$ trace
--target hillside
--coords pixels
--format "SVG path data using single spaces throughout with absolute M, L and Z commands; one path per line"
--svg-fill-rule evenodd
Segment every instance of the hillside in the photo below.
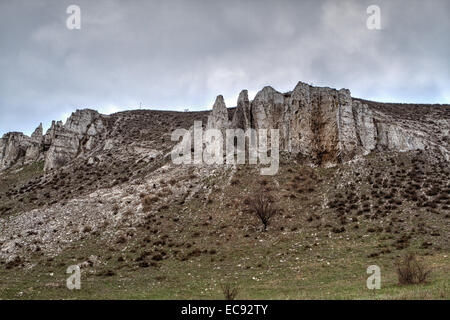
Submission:
M 449 299 L 450 207 L 450 174 L 449 155 L 450 105 L 384 104 L 352 98 L 349 91 L 313 87 L 300 82 L 292 92 L 281 93 L 270 87 L 263 88 L 250 102 L 246 91 L 241 92 L 236 108 L 228 109 L 219 95 L 211 112 L 179 112 L 140 110 L 103 115 L 93 110 L 78 110 L 64 123 L 56 121 L 44 135 L 40 125 L 30 138 L 18 132 L 6 134 L 0 142 L 0 298 L 55 298 L 222 299 L 221 285 L 231 284 L 240 288 L 239 299 L 337 299 L 341 298 L 396 299 Z M 176 143 L 171 140 L 171 133 L 178 128 L 190 129 L 195 121 L 202 121 L 203 127 L 224 130 L 229 128 L 254 129 L 274 128 L 280 130 L 280 167 L 276 175 L 260 176 L 260 165 L 175 165 L 169 156 Z M 394 263 L 408 252 L 415 252 L 432 271 L 429 282 L 422 285 L 398 286 Z M 277 209 L 265 232 L 252 210 L 254 196 L 263 193 Z M 67 266 L 79 264 L 82 270 L 82 290 L 71 291 L 66 288 Z M 382 268 L 382 290 L 366 290 L 367 266 L 376 264 Z

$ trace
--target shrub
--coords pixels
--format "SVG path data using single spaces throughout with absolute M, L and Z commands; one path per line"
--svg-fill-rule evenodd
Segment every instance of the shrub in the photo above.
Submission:
M 126 238 L 123 236 L 119 236 L 116 241 L 117 244 L 123 244 L 127 242 Z
M 143 200 L 142 199 L 144 205 L 150 205 L 158 201 L 158 197 L 156 196 L 150 195 L 148 195 L 144 197 Z
M 250 205 L 250 209 L 261 221 L 263 225 L 263 230 L 266 231 L 269 220 L 278 212 L 274 207 L 273 203 L 269 197 L 265 194 L 263 192 L 259 192 L 251 201 Z
M 234 186 L 238 185 L 240 181 L 238 180 L 240 179 L 234 178 L 235 179 L 231 180 L 231 185 Z
M 155 254 L 152 258 L 152 260 L 157 261 L 161 261 L 163 258 L 161 254 Z
M 239 288 L 230 284 L 226 284 L 222 286 L 222 291 L 224 295 L 225 300 L 235 300 L 239 292 Z
M 414 253 L 408 253 L 396 263 L 397 273 L 399 281 L 399 284 L 405 285 L 410 284 L 419 284 L 426 283 L 427 279 L 431 272 L 431 271 L 423 266 Z

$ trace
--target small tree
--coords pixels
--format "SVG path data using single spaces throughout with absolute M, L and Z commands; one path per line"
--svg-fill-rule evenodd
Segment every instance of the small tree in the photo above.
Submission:
M 250 209 L 261 221 L 263 225 L 263 230 L 266 231 L 270 219 L 275 215 L 277 211 L 275 208 L 273 203 L 269 197 L 263 192 L 259 192 L 251 201 L 250 205 Z
M 222 285 L 222 291 L 224 295 L 225 300 L 235 300 L 239 292 L 239 288 L 236 286 L 232 286 L 230 283 Z
M 417 284 L 426 283 L 427 279 L 430 274 L 431 270 L 424 267 L 417 258 L 414 253 L 408 253 L 396 263 L 397 273 L 399 281 L 399 284 Z

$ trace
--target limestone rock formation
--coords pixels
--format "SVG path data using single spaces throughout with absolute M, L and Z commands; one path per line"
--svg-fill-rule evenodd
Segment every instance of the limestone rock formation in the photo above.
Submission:
M 225 104 L 224 99 L 222 95 L 217 96 L 217 97 L 212 109 L 211 114 L 208 118 L 207 128 L 211 128 L 220 129 L 225 129 L 229 127 L 228 112 L 228 110 Z
M 30 145 L 30 139 L 26 136 L 21 133 L 17 132 L 11 132 L 4 135 L 0 144 L 1 149 L 0 152 L 1 168 L 5 168 L 21 160 L 23 164 L 23 162 L 27 149 Z
M 312 165 L 326 166 L 348 161 L 374 151 L 396 151 L 401 152 L 419 149 L 444 158 L 447 162 L 450 158 L 449 138 L 450 128 L 450 106 L 432 105 L 404 105 L 384 104 L 352 98 L 350 90 L 314 87 L 300 81 L 293 90 L 284 94 L 271 87 L 264 87 L 250 102 L 247 90 L 243 90 L 239 96 L 234 114 L 227 109 L 223 96 L 218 96 L 208 117 L 206 127 L 218 129 L 222 131 L 229 128 L 254 129 L 279 129 L 280 137 L 280 150 L 299 158 Z M 93 164 L 95 151 L 113 151 L 122 142 L 121 138 L 126 130 L 134 137 L 141 134 L 132 128 L 122 128 L 118 122 L 112 123 L 109 116 L 102 115 L 92 109 L 76 110 L 68 119 L 66 123 L 53 121 L 51 126 L 44 135 L 41 123 L 30 137 L 18 132 L 7 133 L 0 140 L 0 171 L 15 165 L 21 165 L 36 161 L 45 160 L 45 171 L 60 167 L 77 157 L 83 157 Z
M 45 157 L 45 164 L 44 169 L 49 170 L 63 165 L 72 159 L 88 151 L 92 150 L 98 141 L 97 136 L 104 131 L 104 126 L 101 115 L 96 111 L 88 109 L 78 110 L 70 116 L 65 124 L 59 123 L 53 123 L 46 135 L 46 143 L 49 147 Z
M 35 130 L 31 136 L 31 138 L 35 141 L 40 143 L 42 141 L 43 137 L 43 127 L 41 122 L 40 124 Z
M 271 87 L 264 87 L 255 97 L 253 101 L 248 101 L 247 92 L 243 91 L 239 97 L 236 111 L 232 120 L 228 123 L 224 121 L 226 113 L 222 104 L 216 106 L 217 101 L 208 121 L 209 127 L 218 128 L 232 127 L 230 128 L 279 129 L 280 135 L 280 150 L 285 151 L 293 155 L 299 155 L 308 160 L 311 164 L 325 166 L 347 161 L 361 155 L 365 155 L 373 151 L 405 151 L 430 148 L 448 160 L 450 153 L 448 144 L 443 133 L 450 127 L 450 116 L 447 108 L 440 106 L 430 106 L 424 111 L 422 106 L 421 112 L 429 112 L 431 119 L 435 121 L 440 120 L 439 125 L 429 126 L 425 123 L 417 127 L 416 122 L 422 119 L 410 119 L 405 115 L 416 110 L 404 110 L 404 115 L 392 114 L 375 105 L 370 106 L 357 99 L 353 99 L 349 90 L 345 89 L 338 90 L 330 88 L 314 87 L 300 81 L 293 91 L 282 94 Z M 446 116 L 440 119 L 434 116 L 434 112 L 440 112 Z
M 48 170 L 59 167 L 76 157 L 87 151 L 92 150 L 101 139 L 99 137 L 105 130 L 103 120 L 106 116 L 100 115 L 97 111 L 87 109 L 83 110 L 78 110 L 71 115 L 64 125 L 61 120 L 57 122 L 53 121 L 51 126 L 44 136 L 42 124 L 41 123 L 30 137 L 18 132 L 6 133 L 0 141 L 0 170 L 8 168 L 14 165 L 21 165 L 40 160 L 45 160 L 44 169 Z
M 0 170 L 7 168 L 15 164 L 19 164 L 21 165 L 39 160 L 42 156 L 42 144 L 43 140 L 42 131 L 42 123 L 35 131 L 30 137 L 29 137 L 19 132 L 11 132 L 4 135 L 0 140 Z
M 249 127 L 250 129 L 251 121 L 250 106 L 250 102 L 248 96 L 248 91 L 246 90 L 242 90 L 238 98 L 237 107 L 237 108 L 234 114 L 233 119 L 231 125 L 232 128 L 237 128 L 247 130 Z

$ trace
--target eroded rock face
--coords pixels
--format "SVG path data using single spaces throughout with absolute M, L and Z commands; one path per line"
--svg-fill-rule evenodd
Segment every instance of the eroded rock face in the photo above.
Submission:
M 233 119 L 231 124 L 231 128 L 237 128 L 247 130 L 251 125 L 250 102 L 248 96 L 248 91 L 246 90 L 242 90 L 238 98 L 237 107 L 236 111 L 233 116 Z
M 251 102 L 245 89 L 239 95 L 236 109 L 231 120 L 223 96 L 218 96 L 209 115 L 206 127 L 218 129 L 222 131 L 229 128 L 252 129 L 279 129 L 280 137 L 280 150 L 301 158 L 311 165 L 327 166 L 347 161 L 374 151 L 396 151 L 400 152 L 420 149 L 441 157 L 448 161 L 450 157 L 449 139 L 450 125 L 450 106 L 402 105 L 383 104 L 351 98 L 350 90 L 314 87 L 300 81 L 292 92 L 281 93 L 270 87 L 264 87 Z M 45 160 L 45 170 L 50 170 L 64 165 L 75 158 L 85 156 L 87 160 L 95 150 L 114 150 L 121 139 L 111 139 L 112 136 L 123 129 L 119 125 L 107 123 L 109 118 L 93 110 L 85 109 L 74 112 L 64 125 L 61 121 L 53 122 L 49 130 L 43 135 L 42 123 L 30 137 L 18 132 L 6 133 L 0 140 L 0 170 L 40 160 Z
M 2 139 L 1 148 L 2 146 L 1 155 L 1 167 L 3 168 L 8 167 L 13 164 L 25 157 L 26 151 L 30 144 L 30 139 L 26 136 L 21 133 L 16 132 L 12 132 L 4 135 Z
M 228 114 L 228 110 L 225 104 L 224 99 L 222 95 L 217 96 L 217 97 L 212 109 L 211 114 L 208 118 L 207 127 L 209 128 L 213 128 L 222 130 L 223 129 L 227 129 L 229 126 Z
M 349 90 L 314 87 L 300 81 L 293 91 L 283 94 L 270 87 L 263 88 L 255 97 L 253 101 L 248 101 L 247 92 L 243 91 L 239 97 L 237 109 L 231 122 L 224 124 L 225 112 L 221 104 L 220 113 L 213 109 L 208 122 L 213 128 L 226 127 L 248 129 L 280 129 L 280 150 L 288 152 L 294 155 L 300 155 L 312 164 L 325 166 L 347 161 L 361 155 L 365 155 L 373 151 L 396 151 L 400 152 L 413 150 L 431 148 L 448 160 L 450 152 L 445 135 L 450 125 L 450 116 L 448 108 L 440 106 L 444 119 L 430 116 L 435 121 L 440 121 L 435 127 L 427 126 L 427 120 L 421 126 L 407 117 L 391 115 L 378 108 L 363 103 L 359 100 L 353 99 Z M 444 127 L 439 133 L 436 126 Z M 411 110 L 406 109 L 402 112 L 406 114 Z
M 40 160 L 42 157 L 42 143 L 43 139 L 42 132 L 42 123 L 34 132 L 31 137 L 29 137 L 19 132 L 13 132 L 5 134 L 0 140 L 0 171 L 13 165 L 17 164 L 21 165 Z
M 31 136 L 31 139 L 39 143 L 41 143 L 43 138 L 43 127 L 41 122 L 40 124 L 35 130 Z
M 0 141 L 0 170 L 5 169 L 17 164 L 20 165 L 40 160 L 45 160 L 44 170 L 50 170 L 61 166 L 77 156 L 81 155 L 85 152 L 93 149 L 101 139 L 101 135 L 106 130 L 103 122 L 104 116 L 100 115 L 97 111 L 87 109 L 83 110 L 78 110 L 71 115 L 64 125 L 61 120 L 57 122 L 53 121 L 51 126 L 44 136 L 41 123 L 30 137 L 16 132 L 5 134 Z
M 45 156 L 45 163 L 44 170 L 50 170 L 62 166 L 72 159 L 88 151 L 92 150 L 100 139 L 99 137 L 105 128 L 103 122 L 102 117 L 97 111 L 85 109 L 83 110 L 78 110 L 69 117 L 66 124 L 58 123 L 52 125 L 47 134 L 47 142 L 50 146 Z
M 375 124 L 372 110 L 366 105 L 356 100 L 352 102 L 352 110 L 355 128 L 355 132 L 357 141 L 361 147 L 364 154 L 368 154 L 371 150 L 375 150 L 377 146 L 377 142 L 378 136 L 377 129 Z

